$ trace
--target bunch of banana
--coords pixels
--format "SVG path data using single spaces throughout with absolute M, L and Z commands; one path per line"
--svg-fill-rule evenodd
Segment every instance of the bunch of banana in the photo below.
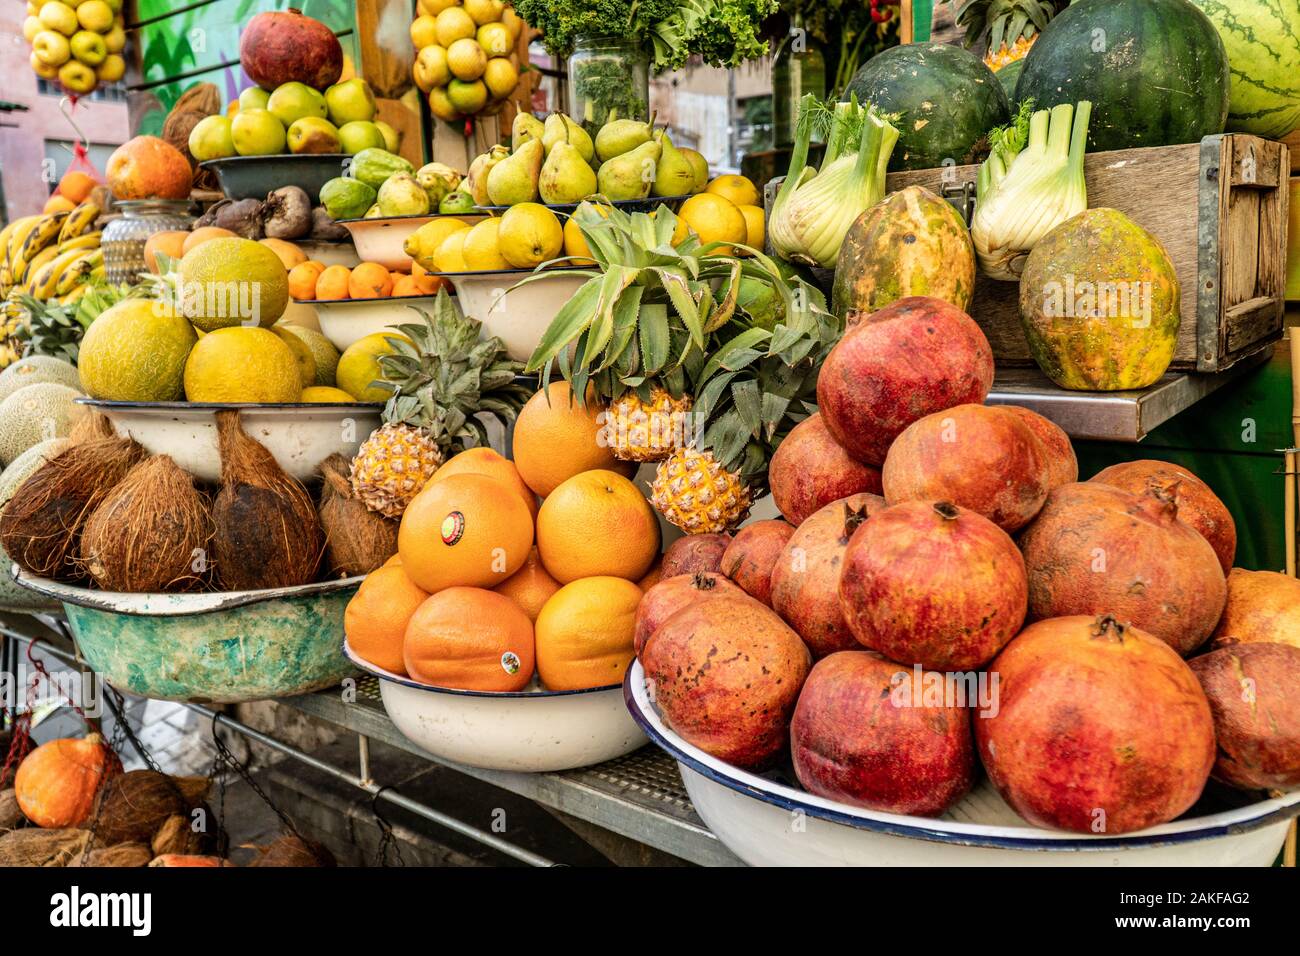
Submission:
M 100 247 L 101 233 L 92 229 L 101 211 L 94 202 L 84 202 L 69 212 L 57 212 L 18 219 L 0 231 L 0 295 L 7 295 L 10 290 L 19 289 L 41 301 L 68 296 L 92 277 L 104 275 L 103 255 Z

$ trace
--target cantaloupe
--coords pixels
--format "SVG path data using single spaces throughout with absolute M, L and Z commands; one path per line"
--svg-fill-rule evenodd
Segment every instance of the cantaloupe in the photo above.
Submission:
M 24 386 L 0 402 L 0 464 L 8 466 L 24 452 L 46 439 L 66 437 L 78 410 L 72 400 L 81 396 L 82 392 L 63 384 L 52 382 L 43 382 Z
M 55 382 L 81 391 L 82 387 L 79 374 L 75 366 L 52 356 L 37 355 L 23 358 L 0 371 L 0 402 L 23 386 L 44 382 Z
M 0 512 L 25 480 L 47 461 L 66 449 L 70 443 L 66 438 L 54 438 L 42 442 L 24 452 L 0 473 Z M 17 586 L 10 573 L 13 562 L 0 546 L 0 610 L 10 610 L 24 612 L 58 609 L 58 604 Z

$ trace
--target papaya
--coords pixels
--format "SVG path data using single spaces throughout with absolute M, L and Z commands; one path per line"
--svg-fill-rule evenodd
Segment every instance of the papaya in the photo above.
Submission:
M 1041 239 L 1028 256 L 1020 287 L 1020 314 L 1030 353 L 1045 374 L 1061 388 L 1088 391 L 1113 391 L 1145 388 L 1158 380 L 1168 368 L 1175 352 L 1180 324 L 1180 287 L 1172 262 L 1161 242 L 1118 210 L 1095 207 L 1060 224 Z

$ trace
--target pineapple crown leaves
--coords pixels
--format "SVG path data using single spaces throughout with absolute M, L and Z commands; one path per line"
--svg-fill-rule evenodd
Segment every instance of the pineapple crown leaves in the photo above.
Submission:
M 969 49 L 987 37 L 987 51 L 994 54 L 1005 46 L 1009 48 L 1022 38 L 1031 38 L 1044 29 L 1047 25 L 1072 0 L 961 0 L 954 17 L 956 25 L 965 29 L 963 45 Z M 956 6 L 960 0 L 947 0 L 950 6 Z
M 75 364 L 79 355 L 80 340 L 93 321 L 107 309 L 126 299 L 143 295 L 139 288 L 125 285 L 114 285 L 102 278 L 92 278 L 85 283 L 84 290 L 75 301 L 61 303 L 40 300 L 21 292 L 13 292 L 7 302 L 21 311 L 21 319 L 14 337 L 27 343 L 25 351 L 27 355 L 46 355 L 60 358 Z

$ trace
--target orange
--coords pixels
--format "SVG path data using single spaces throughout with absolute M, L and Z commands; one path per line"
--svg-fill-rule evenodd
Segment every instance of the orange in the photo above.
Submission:
M 510 599 L 494 592 L 470 587 L 453 587 L 431 596 L 416 610 L 407 626 L 404 643 L 406 671 L 415 680 L 433 685 L 468 690 L 504 692 L 522 690 L 531 681 L 535 667 L 533 625 L 522 610 Z
M 597 469 L 580 473 L 566 481 L 544 500 L 537 519 L 537 543 L 543 563 L 550 574 L 564 585 L 584 577 L 611 576 L 637 581 L 646 575 L 660 554 L 660 528 L 654 512 L 644 495 L 629 479 L 610 471 Z
M 79 204 L 87 200 L 93 190 L 98 184 L 94 178 L 82 171 L 74 170 L 66 172 L 60 181 L 57 192 L 74 203 Z
M 520 496 L 499 479 L 477 474 L 460 474 L 426 485 L 409 505 L 401 520 L 398 543 L 404 569 L 416 584 L 431 593 L 455 586 L 494 587 L 509 578 L 523 565 L 533 544 L 533 524 L 530 513 Z
M 196 229 L 191 232 L 183 244 L 183 252 L 187 253 L 192 249 L 210 240 L 218 238 L 237 238 L 236 233 L 222 228 L 209 226 Z
M 183 231 L 165 231 L 155 233 L 148 238 L 145 245 L 144 254 L 145 261 L 150 271 L 156 274 L 160 272 L 156 256 L 160 253 L 174 260 L 178 260 L 184 255 L 184 244 L 190 233 Z
M 643 593 L 637 584 L 619 577 L 593 576 L 569 583 L 548 600 L 535 622 L 536 663 L 542 682 L 549 690 L 575 690 L 619 684 L 634 656 L 634 637 L 635 618 Z
M 315 292 L 316 298 L 322 300 L 344 300 L 350 298 L 349 288 L 351 271 L 347 267 L 340 265 L 334 265 L 328 267 L 321 272 L 316 281 Z
M 709 182 L 706 188 L 707 193 L 719 196 L 728 200 L 736 206 L 750 205 L 757 206 L 763 201 L 753 182 L 743 175 L 729 174 L 719 176 Z
M 529 509 L 534 522 L 538 511 L 536 497 L 520 475 L 514 464 L 491 448 L 478 447 L 465 450 L 455 455 L 439 467 L 430 481 L 435 482 L 457 474 L 479 474 L 495 478 L 518 490 Z
M 318 279 L 325 270 L 325 266 L 320 262 L 309 260 L 292 267 L 288 275 L 288 287 L 290 296 L 297 300 L 312 300 L 316 298 L 316 290 Z
M 391 295 L 395 297 L 401 297 L 418 296 L 424 294 L 419 287 L 415 279 L 409 275 L 401 275 L 394 280 Z
M 527 615 L 534 623 L 547 600 L 562 587 L 545 569 L 541 562 L 538 549 L 534 546 L 522 567 L 511 578 L 494 588 L 496 592 L 511 598 Z
M 635 463 L 619 462 L 602 440 L 604 408 L 591 399 L 594 393 L 589 389 L 585 408 L 572 401 L 571 387 L 566 381 L 552 381 L 545 392 L 539 391 L 525 404 L 517 419 L 513 441 L 513 460 L 522 478 L 536 494 L 545 497 L 566 480 L 582 472 L 594 469 L 611 469 L 633 474 Z
M 348 287 L 349 294 L 352 299 L 379 298 L 387 297 L 392 293 L 393 281 L 387 269 L 375 263 L 364 262 L 352 270 Z
M 78 204 L 57 192 L 50 195 L 43 208 L 42 212 L 45 214 L 61 212 L 71 212 Z
M 657 558 L 650 571 L 638 581 L 638 585 L 643 592 L 648 591 L 662 580 L 662 560 Z
M 435 295 L 440 289 L 447 286 L 450 294 L 451 290 L 448 281 L 435 274 L 417 262 L 413 262 L 411 274 L 422 294 Z
M 400 674 L 406 674 L 403 648 L 406 629 L 410 618 L 429 595 L 410 581 L 400 565 L 386 564 L 367 576 L 345 610 L 345 632 L 351 649 L 363 659 L 381 668 Z

